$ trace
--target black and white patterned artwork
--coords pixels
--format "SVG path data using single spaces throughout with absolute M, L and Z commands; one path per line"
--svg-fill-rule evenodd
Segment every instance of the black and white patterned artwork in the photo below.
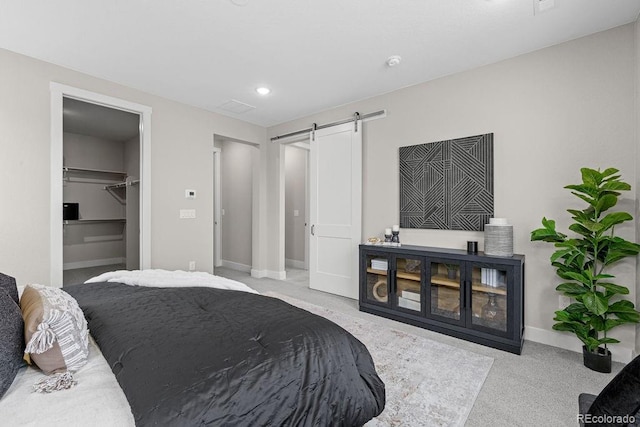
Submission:
M 400 192 L 400 228 L 410 228 L 460 230 L 473 230 L 482 231 L 494 212 L 493 163 L 493 133 L 404 147 L 399 148 Z

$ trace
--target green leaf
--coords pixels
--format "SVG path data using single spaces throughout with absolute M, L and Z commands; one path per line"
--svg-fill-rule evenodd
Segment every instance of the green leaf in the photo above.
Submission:
M 607 182 L 606 182 L 600 187 L 604 190 L 613 192 L 622 191 L 629 191 L 632 187 L 627 183 L 620 181 L 616 181 L 612 180 Z
M 620 341 L 614 338 L 608 337 L 604 338 L 602 338 L 597 341 L 601 344 L 610 344 L 619 343 Z
M 601 295 L 596 292 L 590 292 L 582 296 L 582 300 L 586 308 L 592 313 L 597 315 L 601 315 L 605 313 L 609 307 L 608 300 Z
M 612 283 L 598 282 L 597 285 L 602 287 L 613 294 L 622 294 L 624 295 L 629 294 L 629 289 L 623 286 L 617 285 Z
M 599 212 L 603 212 L 611 208 L 617 204 L 618 198 L 618 197 L 612 194 L 607 194 L 601 197 L 600 197 L 595 207 Z
M 603 231 L 609 229 L 615 225 L 619 224 L 623 222 L 632 220 L 633 218 L 629 213 L 625 212 L 617 212 L 611 213 L 606 215 L 600 222 Z
M 597 186 L 601 183 L 603 178 L 601 173 L 599 171 L 584 167 L 586 168 L 581 168 L 581 173 L 583 182 L 587 185 Z
M 582 274 L 572 271 L 565 272 L 565 276 L 570 279 L 575 280 L 586 285 L 590 287 L 591 283 L 591 282 L 588 277 L 585 277 L 584 272 L 589 270 L 585 270 Z
M 583 342 L 587 348 L 589 352 L 593 352 L 600 346 L 600 342 L 598 339 L 591 337 L 579 337 Z
M 603 329 L 599 329 L 602 331 L 608 331 L 620 325 L 624 324 L 629 323 L 628 321 L 621 319 L 607 319 L 606 321 Z
M 604 331 L 606 327 L 605 320 L 600 316 L 592 316 L 589 322 L 593 329 L 597 331 Z
M 634 305 L 631 301 L 627 300 L 620 300 L 611 304 L 610 309 L 611 312 L 618 311 L 622 311 L 635 310 L 635 306 Z
M 588 221 L 586 221 L 582 223 L 583 228 L 584 227 L 588 230 L 593 233 L 597 233 L 602 231 L 605 229 L 605 225 L 600 222 Z
M 570 230 L 578 234 L 582 235 L 586 237 L 590 236 L 592 233 L 591 231 L 582 225 L 578 223 L 574 223 L 569 226 L 569 230 Z
M 573 253 L 574 249 L 563 249 L 555 252 L 551 255 L 550 260 L 553 264 L 557 259 L 562 258 Z
M 619 172 L 619 170 L 615 168 L 606 168 L 601 174 L 603 178 L 607 178 L 607 180 L 610 180 L 616 178 L 610 176 L 613 175 Z
M 591 206 L 594 206 L 596 202 L 596 201 L 593 197 L 589 197 L 578 193 L 577 192 L 573 192 L 571 193 L 580 198 L 586 202 Z M 568 188 L 568 187 L 569 186 L 565 187 Z
M 581 316 L 589 311 L 586 308 L 582 303 L 572 303 L 563 310 L 564 311 L 574 316 L 579 315 L 577 316 Z
M 591 290 L 583 285 L 571 282 L 566 282 L 568 283 L 563 283 L 557 286 L 556 290 L 562 293 L 567 296 L 573 297 L 574 296 L 580 296 Z

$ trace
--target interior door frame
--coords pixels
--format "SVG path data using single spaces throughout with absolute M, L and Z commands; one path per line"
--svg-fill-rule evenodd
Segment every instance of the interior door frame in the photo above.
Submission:
M 216 267 L 221 267 L 222 265 L 221 251 L 222 247 L 221 234 L 221 186 L 220 161 L 221 149 L 217 147 L 213 147 L 214 177 L 214 198 L 214 210 L 213 208 L 214 216 L 214 222 L 213 226 L 214 232 L 214 258 L 213 262 L 214 272 Z
M 140 174 L 141 178 L 140 187 L 140 269 L 147 269 L 151 267 L 151 119 L 152 111 L 151 107 L 117 98 L 54 82 L 50 82 L 51 101 L 50 108 L 51 115 L 50 128 L 51 139 L 50 204 L 50 285 L 60 287 L 63 283 L 63 216 L 62 212 L 63 192 L 63 98 L 71 98 L 115 109 L 127 111 L 140 115 Z

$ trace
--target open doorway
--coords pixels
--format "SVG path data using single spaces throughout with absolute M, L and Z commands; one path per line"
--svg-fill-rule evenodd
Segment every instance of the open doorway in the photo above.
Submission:
M 253 266 L 253 255 L 255 238 L 254 221 L 255 200 L 257 196 L 257 174 L 259 159 L 259 146 L 249 142 L 219 135 L 214 135 L 214 196 L 214 266 L 220 266 L 244 272 L 251 273 Z
M 308 230 L 309 200 L 308 196 L 309 180 L 309 145 L 302 143 L 295 143 L 284 146 L 285 202 L 285 268 L 287 277 L 308 277 L 309 257 L 309 235 Z
M 99 260 L 106 262 L 124 261 L 118 264 L 142 269 L 151 268 L 150 212 L 151 202 L 150 179 L 151 107 L 53 82 L 50 85 L 51 93 L 51 181 L 50 248 L 51 257 L 50 280 L 52 286 L 62 286 L 65 266 L 70 270 L 83 265 L 73 263 Z M 75 100 L 85 103 L 92 107 L 105 107 L 120 113 L 134 114 L 130 118 L 137 122 L 139 135 L 129 140 L 137 140 L 137 144 L 123 145 L 121 170 L 102 169 L 98 164 L 72 165 L 65 160 L 71 154 L 75 161 L 82 158 L 80 151 L 93 147 L 107 147 L 102 143 L 94 144 L 75 138 L 75 148 L 65 154 L 65 126 L 64 107 L 69 108 Z M 111 230 L 96 230 L 86 234 L 72 232 L 71 244 L 106 244 L 123 247 L 127 252 L 127 246 L 132 245 L 128 250 L 130 256 L 107 258 L 65 260 L 65 227 L 76 226 L 118 224 L 123 231 L 119 234 Z M 80 202 L 67 199 L 79 193 L 75 190 L 65 193 L 65 180 L 70 174 L 83 175 L 79 180 L 93 183 L 110 176 L 109 182 L 95 184 L 103 191 L 112 193 L 111 197 L 129 199 L 128 207 L 121 204 L 117 210 L 98 205 L 91 205 L 86 198 L 83 206 L 91 209 L 83 211 Z M 126 220 L 127 210 L 131 210 L 129 225 Z M 76 129 L 70 134 L 81 135 L 82 131 Z M 64 207 L 65 202 L 79 204 L 70 206 Z M 64 221 L 87 221 L 71 224 Z M 127 227 L 132 234 L 127 240 Z M 66 131 L 72 129 L 67 121 Z M 108 120 L 103 120 L 103 124 L 108 124 Z M 76 251 L 75 255 L 80 255 L 81 251 Z M 130 192 L 127 198 L 127 188 Z
M 140 268 L 140 205 L 139 201 L 140 167 L 140 115 L 79 100 L 65 97 L 63 101 L 63 284 L 81 283 L 89 278 L 107 271 L 124 269 L 135 270 Z

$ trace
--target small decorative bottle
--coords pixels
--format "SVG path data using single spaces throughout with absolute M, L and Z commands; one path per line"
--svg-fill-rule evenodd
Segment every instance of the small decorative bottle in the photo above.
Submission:
M 397 225 L 393 225 L 392 230 L 392 237 L 391 242 L 399 245 L 400 241 L 399 240 L 399 226 Z

